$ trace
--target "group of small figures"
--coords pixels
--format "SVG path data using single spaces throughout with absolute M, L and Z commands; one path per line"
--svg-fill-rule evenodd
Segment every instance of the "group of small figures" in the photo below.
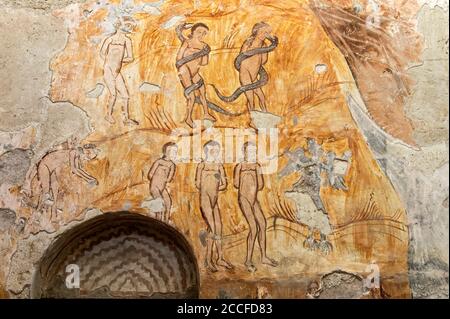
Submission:
M 204 158 L 197 166 L 193 184 L 198 191 L 200 211 L 207 228 L 206 232 L 200 232 L 200 242 L 206 247 L 205 267 L 212 272 L 218 272 L 217 266 L 230 270 L 235 267 L 225 259 L 222 244 L 222 231 L 223 227 L 218 198 L 220 193 L 226 190 L 228 186 L 227 176 L 221 158 L 221 144 L 212 140 L 205 143 L 203 147 Z M 243 146 L 244 160 L 235 166 L 233 177 L 233 186 L 238 190 L 238 204 L 249 226 L 249 231 L 247 239 L 247 256 L 244 264 L 248 271 L 253 272 L 257 270 L 253 261 L 253 252 L 256 241 L 259 243 L 261 259 L 261 263 L 274 267 L 278 265 L 276 261 L 268 257 L 266 253 L 266 233 L 267 223 L 258 198 L 258 193 L 264 189 L 264 180 L 261 167 L 256 159 L 257 149 L 256 144 L 247 141 Z M 152 165 L 148 175 L 151 200 L 143 203 L 142 207 L 148 208 L 155 217 L 166 223 L 171 223 L 171 213 L 172 201 L 170 193 L 167 187 L 175 176 L 178 147 L 175 143 L 169 142 L 163 146 L 163 156 L 155 161 Z

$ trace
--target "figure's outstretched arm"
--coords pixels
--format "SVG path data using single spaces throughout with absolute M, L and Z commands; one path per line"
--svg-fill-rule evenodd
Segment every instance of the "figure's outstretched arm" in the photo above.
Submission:
M 175 28 L 178 39 L 182 42 L 185 42 L 186 40 L 186 38 L 183 33 L 184 30 L 189 29 L 190 24 L 186 23 L 183 23 L 179 25 Z
M 78 154 L 76 154 L 76 151 L 72 151 L 71 153 L 70 151 L 70 160 L 71 172 L 75 175 L 81 178 L 87 182 L 94 182 L 98 183 L 96 178 L 92 176 L 88 173 L 82 168 L 80 159 Z

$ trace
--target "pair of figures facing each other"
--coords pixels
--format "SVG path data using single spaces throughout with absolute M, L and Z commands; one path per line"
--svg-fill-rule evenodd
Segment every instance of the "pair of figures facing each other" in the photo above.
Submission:
M 205 120 L 216 121 L 214 115 L 210 113 L 210 108 L 223 114 L 234 116 L 239 115 L 224 110 L 207 99 L 205 85 L 204 81 L 199 72 L 202 67 L 209 64 L 209 54 L 211 50 L 210 46 L 204 41 L 209 31 L 208 26 L 203 23 L 189 24 L 185 23 L 178 26 L 176 30 L 178 38 L 182 43 L 177 55 L 176 64 L 180 81 L 184 89 L 184 93 L 187 103 L 187 111 L 185 122 L 191 127 L 193 127 L 193 121 L 192 116 L 194 105 L 199 104 L 203 107 L 204 117 Z M 260 107 L 263 112 L 267 112 L 266 99 L 262 87 L 268 83 L 268 75 L 263 66 L 268 62 L 268 53 L 274 50 L 278 44 L 278 38 L 272 35 L 272 29 L 266 22 L 259 22 L 253 26 L 252 33 L 244 42 L 236 59 L 234 64 L 235 68 L 239 73 L 239 78 L 241 86 L 237 89 L 229 96 L 222 95 L 217 88 L 213 86 L 219 98 L 225 102 L 234 102 L 240 95 L 245 94 L 247 101 L 247 106 L 249 111 L 254 111 L 256 106 L 256 101 L 258 98 Z M 183 33 L 183 31 L 190 29 L 190 34 L 186 37 Z M 271 42 L 267 45 L 266 40 Z

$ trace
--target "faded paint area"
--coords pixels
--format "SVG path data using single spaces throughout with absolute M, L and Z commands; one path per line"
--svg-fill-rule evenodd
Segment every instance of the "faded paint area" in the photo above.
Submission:
M 1 77 L 0 116 L 0 298 L 52 297 L 150 297 L 198 296 L 206 298 L 406 298 L 448 297 L 448 182 L 444 178 L 448 172 L 448 2 L 393 1 L 380 6 L 374 1 L 249 1 L 60 1 L 8 1 L 0 17 L 2 49 L 0 64 L 5 74 Z M 256 137 L 254 145 L 273 152 L 257 165 L 249 159 L 252 143 L 244 144 L 238 132 L 277 132 L 276 137 Z M 60 284 L 68 260 L 77 260 L 82 271 L 82 288 L 70 291 Z M 366 284 L 374 270 L 379 274 L 377 287 Z M 220 166 L 207 158 L 224 154 Z M 232 155 L 226 153 L 228 142 L 236 149 Z M 190 124 L 189 103 L 195 103 Z M 186 150 L 186 140 L 195 150 Z M 207 141 L 218 139 L 220 146 Z M 76 243 L 90 242 L 80 248 Z

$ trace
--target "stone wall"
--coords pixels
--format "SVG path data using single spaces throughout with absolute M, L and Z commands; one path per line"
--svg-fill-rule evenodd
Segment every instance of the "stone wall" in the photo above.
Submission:
M 161 135 L 140 135 L 126 126 L 112 129 L 103 119 L 106 87 L 101 82 L 101 63 L 94 52 L 107 32 L 101 28 L 115 19 L 104 12 L 121 1 L 43 0 L 0 0 L 0 44 L 0 206 L 0 298 L 29 298 L 34 274 L 47 249 L 65 231 L 102 213 L 128 210 L 146 214 L 140 203 L 146 199 L 148 189 L 146 176 L 150 167 L 148 159 L 156 159 L 162 145 L 169 141 L 169 134 L 184 118 L 184 98 L 171 64 L 164 65 L 165 53 L 157 52 L 150 58 L 145 56 L 146 49 L 158 46 L 175 47 L 179 45 L 172 25 L 186 17 L 196 20 L 196 10 L 207 17 L 213 35 L 211 41 L 223 41 L 223 46 L 212 49 L 223 55 L 239 48 L 233 37 L 241 39 L 236 22 L 220 15 L 238 8 L 258 15 L 254 19 L 270 19 L 265 10 L 291 11 L 290 21 L 304 16 L 302 28 L 310 27 L 317 41 L 317 56 L 302 52 L 300 43 L 293 44 L 291 53 L 269 53 L 269 83 L 266 95 L 278 96 L 272 112 L 283 118 L 284 129 L 290 132 L 280 143 L 280 151 L 292 151 L 291 145 L 307 150 L 306 138 L 317 137 L 324 149 L 334 151 L 340 156 L 351 148 L 355 165 L 344 179 L 355 177 L 360 186 L 345 196 L 328 186 L 320 191 L 328 214 L 324 219 L 332 228 L 319 234 L 335 249 L 330 256 L 306 249 L 309 240 L 314 242 L 312 224 L 305 223 L 304 216 L 322 216 L 313 201 L 298 194 L 287 194 L 294 177 L 271 177 L 265 181 L 281 200 L 272 205 L 273 196 L 266 190 L 262 195 L 262 207 L 268 222 L 268 246 L 280 263 L 279 268 L 260 268 L 261 277 L 251 277 L 243 268 L 234 273 L 209 274 L 203 267 L 202 224 L 195 224 L 201 217 L 195 192 L 187 188 L 195 174 L 193 166 L 177 168 L 178 177 L 171 189 L 176 211 L 172 226 L 183 234 L 194 248 L 199 265 L 204 297 L 257 297 L 267 290 L 274 296 L 331 298 L 362 296 L 361 284 L 365 266 L 373 258 L 387 274 L 379 296 L 386 297 L 399 286 L 397 297 L 430 298 L 448 298 L 449 183 L 448 122 L 448 1 L 423 0 L 399 7 L 400 1 L 381 1 L 384 14 L 382 21 L 398 20 L 402 40 L 411 39 L 410 45 L 387 55 L 398 58 L 390 66 L 403 66 L 402 70 L 390 69 L 391 79 L 383 82 L 386 69 L 369 68 L 365 62 L 350 59 L 353 51 L 327 28 L 326 14 L 369 8 L 374 1 L 333 1 L 337 7 L 330 9 L 328 1 L 280 1 L 280 7 L 274 9 L 265 1 L 255 1 L 259 5 L 252 11 L 252 1 L 170 1 L 139 1 L 141 8 L 126 13 L 141 22 L 132 43 L 138 63 L 127 69 L 124 81 L 142 89 L 129 89 L 131 98 L 143 105 L 155 105 L 158 111 L 146 117 L 134 109 L 135 114 L 142 115 L 139 126 L 150 134 L 159 129 Z M 44 215 L 23 196 L 27 182 L 30 189 L 38 182 L 32 178 L 33 170 L 49 152 L 72 149 L 81 145 L 100 144 L 100 153 L 93 164 L 86 164 L 87 170 L 96 172 L 98 187 L 71 180 L 68 168 L 59 181 L 62 198 L 67 198 L 58 221 L 42 221 Z M 299 78 L 309 76 L 308 69 L 299 62 L 300 57 L 315 65 L 328 59 L 328 75 L 318 80 L 343 83 L 340 88 L 331 88 L 334 100 L 312 115 L 308 113 L 315 97 L 308 90 L 319 82 L 303 86 Z M 244 255 L 232 249 L 237 245 L 245 252 L 246 224 L 237 205 L 226 204 L 238 199 L 229 192 L 221 203 L 232 220 L 224 223 L 224 234 L 234 238 L 223 245 L 233 260 L 243 260 Z M 246 126 L 255 117 L 229 121 L 219 117 L 219 128 Z M 293 115 L 281 107 L 283 103 L 300 104 L 299 124 Z M 220 80 L 225 74 L 208 69 L 204 74 L 204 78 Z M 219 61 L 211 54 L 211 60 L 224 69 L 233 63 L 232 57 Z M 223 82 L 228 94 L 237 86 L 237 77 L 230 83 Z M 398 94 L 402 98 L 380 103 L 379 97 Z M 280 45 L 292 40 L 294 35 L 286 33 L 280 36 Z M 387 93 L 389 80 L 402 89 Z M 213 32 L 222 24 L 234 32 Z M 129 167 L 112 171 L 109 167 L 120 167 L 119 163 L 129 163 Z M 208 284 L 224 283 L 220 292 Z M 364 114 L 355 113 L 358 104 L 366 110 Z M 283 165 L 289 162 L 284 153 L 279 155 Z M 285 279 L 290 276 L 300 288 L 296 288 Z M 110 172 L 110 180 L 114 187 L 103 184 Z M 378 235 L 385 231 L 398 240 Z M 227 176 L 232 176 L 232 168 L 226 167 Z M 288 73 L 292 64 L 298 73 Z M 382 229 L 373 219 L 384 222 Z M 312 223 L 323 223 L 314 217 Z M 347 235 L 354 239 L 342 240 Z M 383 252 L 392 249 L 392 255 Z

